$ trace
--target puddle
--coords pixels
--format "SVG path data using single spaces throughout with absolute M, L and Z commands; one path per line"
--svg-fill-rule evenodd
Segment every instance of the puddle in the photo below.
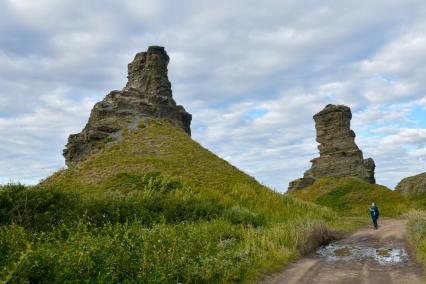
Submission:
M 318 249 L 316 253 L 321 256 L 326 258 L 329 261 L 347 261 L 372 259 L 382 265 L 403 263 L 408 261 L 408 256 L 405 249 L 387 248 L 379 248 L 371 247 L 360 245 L 347 245 L 332 243 Z

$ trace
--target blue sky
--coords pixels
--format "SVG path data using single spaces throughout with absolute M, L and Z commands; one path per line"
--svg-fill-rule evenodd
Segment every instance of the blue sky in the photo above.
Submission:
M 426 52 L 426 2 L 418 0 L 394 1 L 390 0 L 364 1 L 261 1 L 241 0 L 227 1 L 117 0 L 76 2 L 69 0 L 2 0 L 0 4 L 0 183 L 15 181 L 34 183 L 64 166 L 62 150 L 70 133 L 78 132 L 84 127 L 93 104 L 103 98 L 109 91 L 125 87 L 127 64 L 137 52 L 146 50 L 149 45 L 164 45 L 171 58 L 169 69 L 175 100 L 193 114 L 192 133 L 195 140 L 264 183 L 280 191 L 286 190 L 289 181 L 299 177 L 310 167 L 309 160 L 317 156 L 313 115 L 329 103 L 349 104 L 353 112 L 352 127 L 357 134 L 356 141 L 366 157 L 372 157 L 376 162 L 376 178 L 378 183 L 393 187 L 403 177 L 425 171 L 426 165 Z

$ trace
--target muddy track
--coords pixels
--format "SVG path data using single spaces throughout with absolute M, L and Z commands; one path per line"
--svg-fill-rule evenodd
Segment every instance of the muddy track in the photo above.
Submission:
M 422 279 L 422 272 L 420 267 L 412 261 L 406 251 L 405 242 L 406 220 L 389 219 L 379 221 L 379 229 L 365 228 L 344 239 L 332 243 L 319 249 L 315 253 L 303 258 L 291 265 L 284 271 L 265 279 L 263 283 L 309 284 L 334 283 L 357 284 L 375 284 L 426 283 Z

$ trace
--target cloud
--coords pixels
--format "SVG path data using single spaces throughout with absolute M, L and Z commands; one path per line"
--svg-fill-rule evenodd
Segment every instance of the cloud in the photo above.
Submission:
M 402 177 L 424 170 L 425 90 L 424 84 L 426 56 L 424 52 L 426 44 L 426 4 L 420 0 L 397 1 L 330 1 L 326 3 L 307 1 L 263 1 L 261 5 L 254 1 L 171 1 L 99 0 L 82 2 L 45 0 L 35 1 L 10 0 L 0 2 L 0 148 L 0 180 L 15 179 L 32 182 L 64 165 L 61 151 L 68 135 L 83 128 L 92 105 L 113 89 L 122 89 L 126 79 L 126 66 L 136 53 L 154 44 L 165 46 L 171 58 L 169 73 L 176 101 L 193 114 L 193 138 L 263 182 L 282 191 L 290 180 L 300 177 L 310 166 L 309 160 L 317 155 L 314 126 L 312 116 L 328 103 L 343 103 L 351 106 L 353 113 L 352 127 L 357 134 L 357 142 L 365 155 L 376 159 L 378 181 L 392 187 Z
M 78 105 L 66 98 L 67 94 L 66 90 L 58 89 L 51 93 L 47 93 L 41 96 L 41 104 L 28 113 L 5 118 L 0 118 L 0 151 L 0 173 L 8 173 L 1 175 L 1 180 L 6 181 L 10 180 L 35 182 L 63 166 L 62 160 L 58 158 L 62 150 L 68 134 L 79 131 L 77 125 L 84 122 L 94 102 L 88 99 L 82 100 Z

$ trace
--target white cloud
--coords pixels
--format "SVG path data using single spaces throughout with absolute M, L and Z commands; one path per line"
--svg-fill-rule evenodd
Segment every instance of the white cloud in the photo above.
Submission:
M 94 102 L 88 99 L 84 99 L 77 103 L 66 98 L 65 90 L 58 90 L 41 96 L 42 103 L 31 111 L 25 114 L 0 119 L 0 167 L 0 179 L 7 182 L 10 179 L 16 181 L 22 180 L 23 181 L 35 182 L 56 170 L 64 166 L 63 160 L 58 158 L 62 150 L 68 134 L 79 131 L 79 125 L 83 124 Z
M 426 46 L 426 4 L 421 0 L 393 1 L 333 1 L 325 3 L 308 1 L 282 1 L 264 0 L 260 6 L 258 1 L 132 1 L 88 1 L 84 2 L 43 0 L 39 1 L 10 0 L 0 3 L 0 148 L 0 180 L 11 178 L 32 181 L 63 165 L 61 151 L 69 133 L 78 131 L 84 126 L 92 104 L 111 90 L 123 88 L 125 81 L 127 64 L 135 54 L 153 44 L 165 46 L 171 58 L 169 68 L 175 99 L 193 114 L 193 137 L 207 147 L 267 184 L 283 191 L 290 180 L 301 176 L 310 165 L 309 160 L 317 155 L 312 115 L 329 103 L 342 103 L 350 105 L 353 111 L 353 127 L 357 134 L 357 142 L 366 155 L 376 159 L 378 181 L 392 187 L 404 175 L 414 174 L 424 170 L 425 116 L 413 118 L 413 114 L 426 107 L 424 79 L 426 58 L 424 51 Z

